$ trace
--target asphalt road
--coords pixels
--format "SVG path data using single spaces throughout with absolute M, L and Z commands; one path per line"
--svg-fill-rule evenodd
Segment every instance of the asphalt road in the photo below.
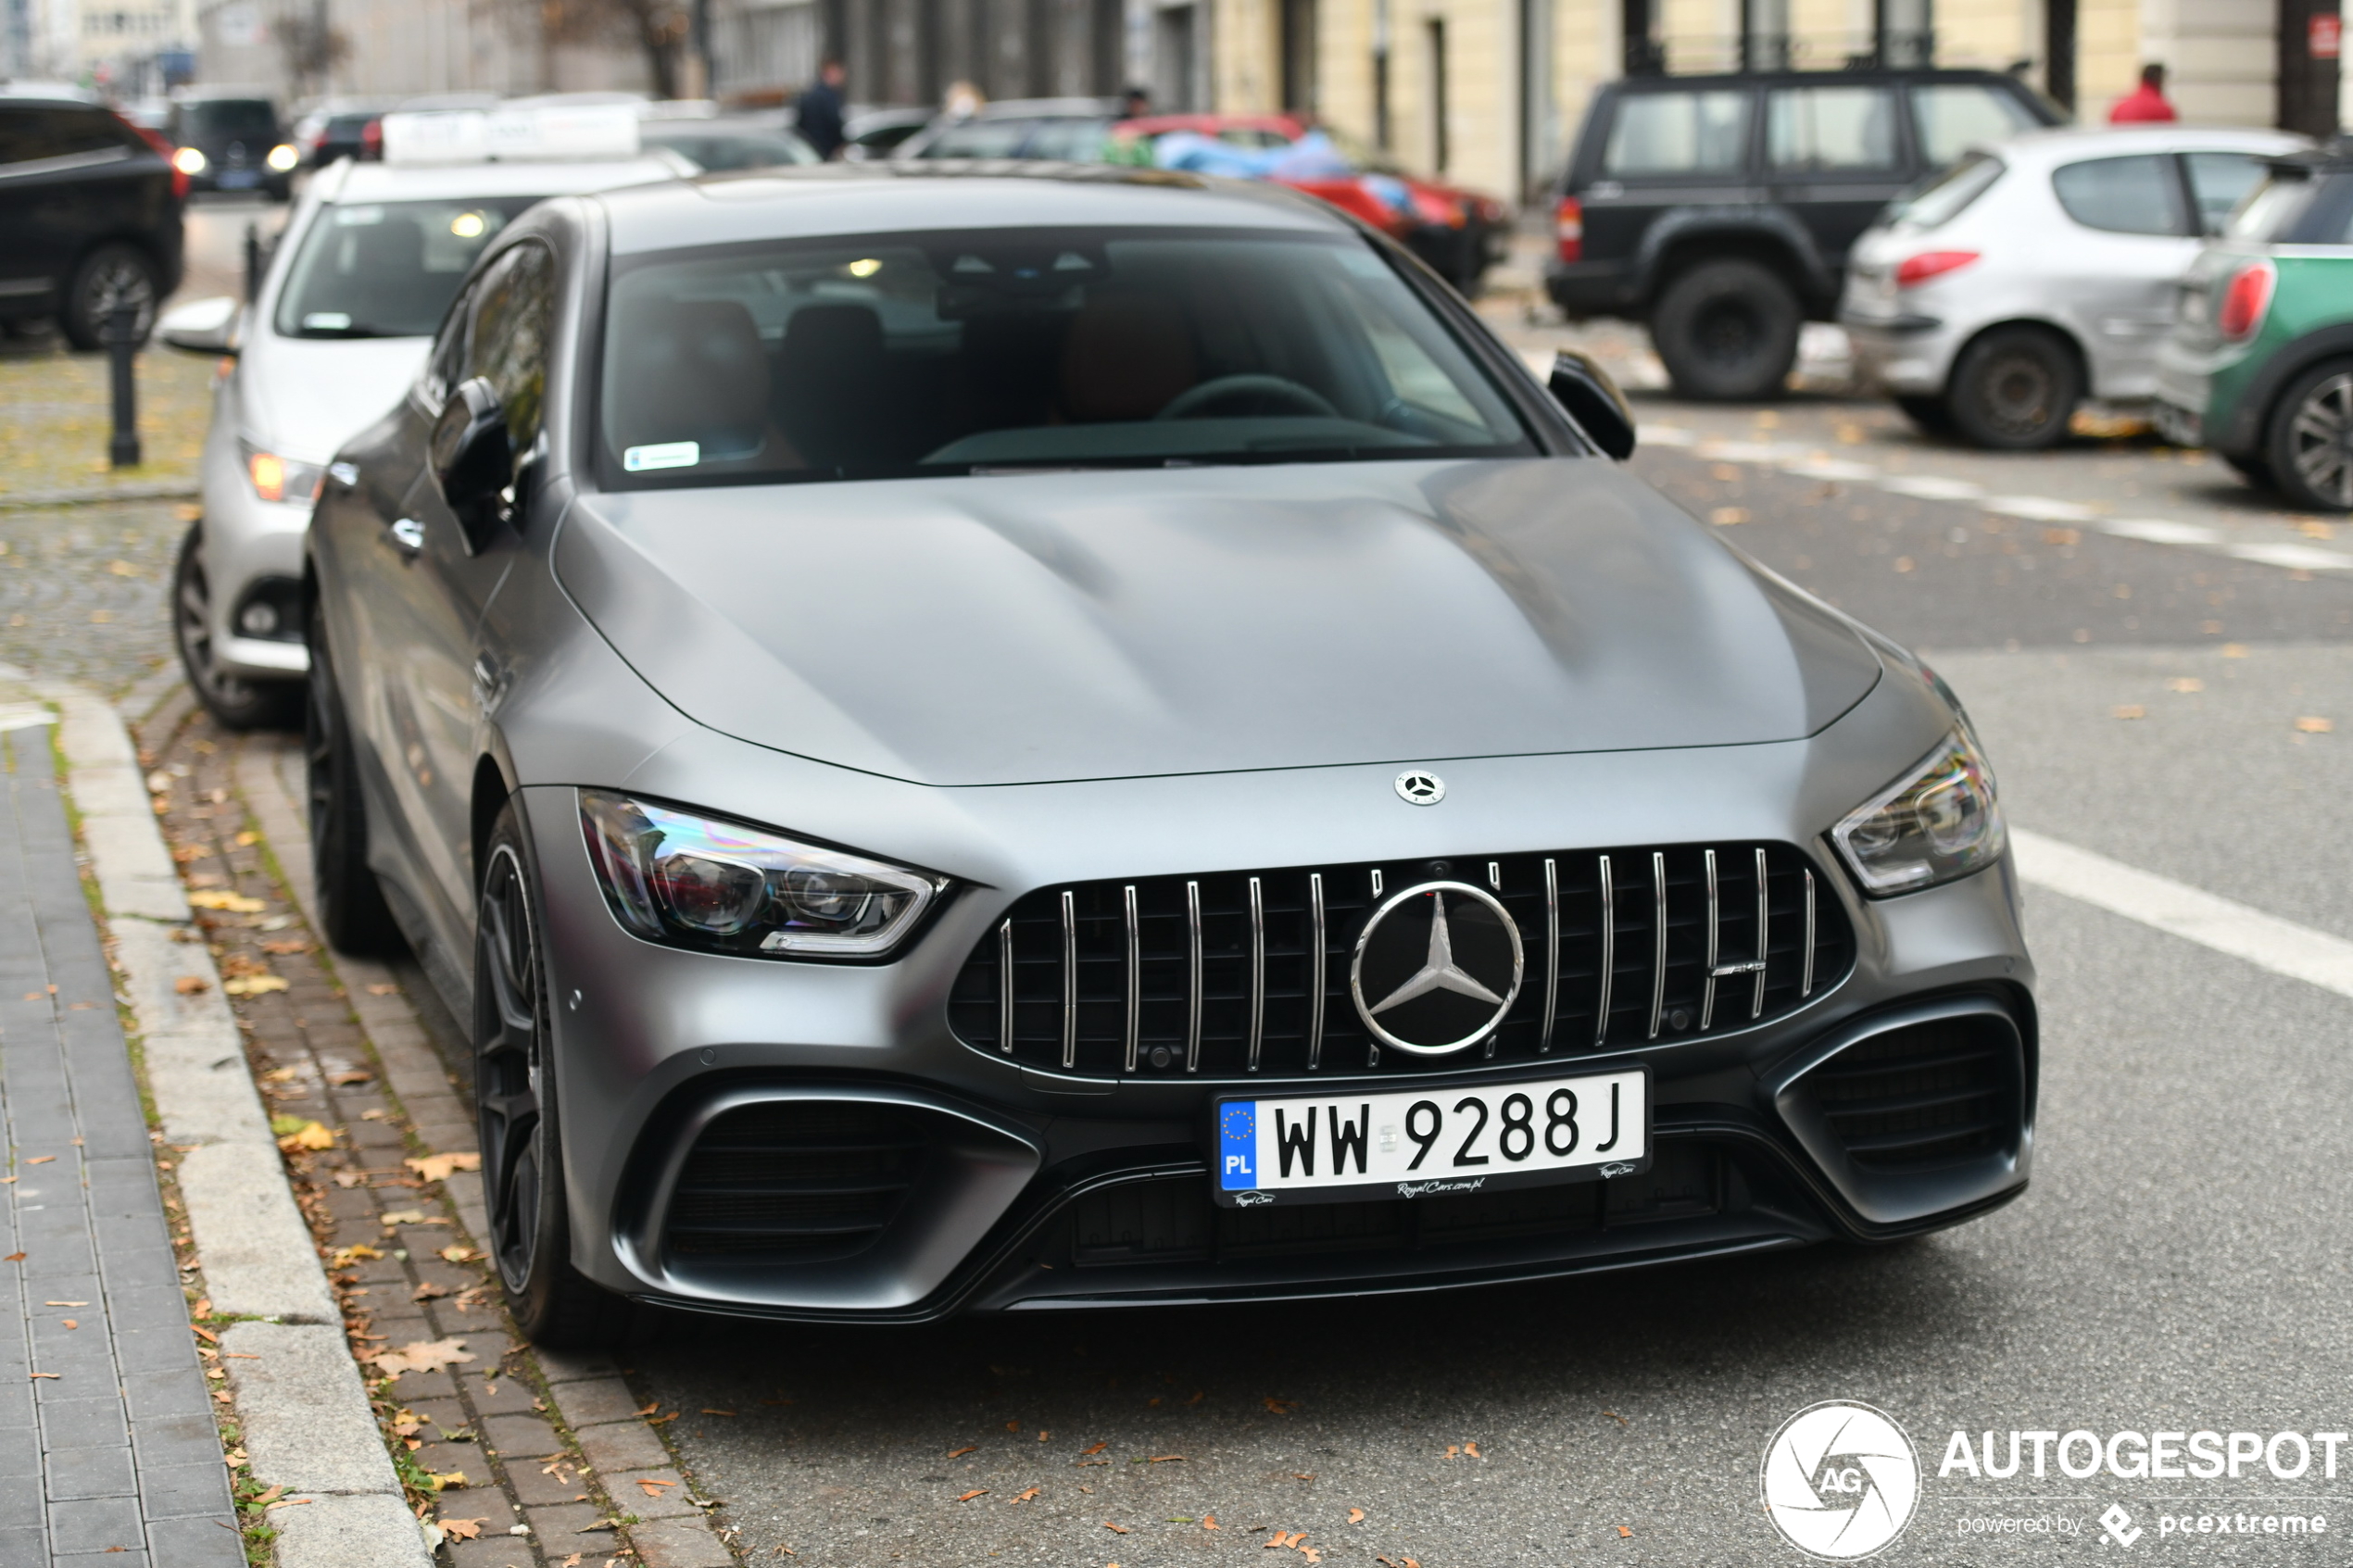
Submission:
M 2032 1477 L 2000 1482 L 1935 1474 L 1954 1431 L 2025 1431 L 2319 1433 L 2353 1428 L 2353 1085 L 2343 1065 L 2353 1002 L 2053 895 L 2029 895 L 2045 1015 L 2037 1180 L 2023 1200 L 1969 1225 L 1884 1250 L 1832 1247 L 1750 1261 L 1472 1293 L 1259 1309 L 974 1320 L 914 1333 L 692 1323 L 632 1353 L 641 1397 L 683 1413 L 667 1428 L 752 1562 L 1102 1564 L 1260 1562 L 1277 1534 L 1296 1532 L 1327 1563 L 1797 1563 L 1758 1505 L 1758 1463 L 1779 1424 L 1817 1400 L 1867 1400 L 1907 1429 L 1929 1473 L 1915 1519 L 1884 1561 L 1940 1564 L 2108 1560 L 2344 1563 L 2353 1560 L 2352 1443 L 2334 1478 L 2275 1479 L 2260 1463 L 2213 1482 Z M 1763 562 L 1927 651 L 1971 706 L 2020 825 L 2353 938 L 2346 830 L 2353 760 L 2353 573 L 2284 569 L 1654 445 L 1635 467 L 1701 517 Z M 1994 485 L 2142 502 L 2235 483 L 2153 446 L 2103 444 L 2016 463 Z M 1778 411 L 1779 425 L 1869 426 L 1840 457 L 1965 475 L 1982 459 L 1919 442 L 1871 408 L 1815 400 Z M 2160 1512 L 2197 1514 L 2324 1517 L 2323 1536 L 2160 1536 Z M 2234 492 L 2249 536 L 2314 540 L 2309 524 Z M 1645 424 L 1755 419 L 1642 399 Z M 2113 1503 L 2133 1516 L 2110 1543 L 2098 1518 Z

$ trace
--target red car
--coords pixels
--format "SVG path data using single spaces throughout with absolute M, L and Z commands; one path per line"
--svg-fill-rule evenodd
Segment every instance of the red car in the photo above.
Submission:
M 1465 293 L 1475 287 L 1487 267 L 1502 257 L 1508 242 L 1509 218 L 1502 203 L 1483 194 L 1421 179 L 1400 170 L 1352 139 L 1289 114 L 1232 115 L 1173 114 L 1129 119 L 1113 127 L 1114 142 L 1149 144 L 1170 132 L 1189 132 L 1248 150 L 1266 150 L 1293 144 L 1318 128 L 1359 171 L 1350 175 L 1315 179 L 1285 179 L 1278 182 L 1315 195 L 1393 236 Z

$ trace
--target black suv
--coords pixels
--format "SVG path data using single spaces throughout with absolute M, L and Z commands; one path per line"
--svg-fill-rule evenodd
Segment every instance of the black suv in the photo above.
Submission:
M 136 307 L 142 339 L 153 321 L 157 304 L 177 287 L 182 270 L 182 213 L 186 180 L 174 170 L 160 138 L 87 101 L 0 92 L 0 320 L 17 321 L 53 315 L 74 347 L 97 348 L 105 316 L 120 301 Z
M 189 175 L 194 191 L 253 191 L 283 203 L 291 196 L 291 176 L 299 157 L 283 133 L 275 106 L 267 97 L 217 92 L 191 94 L 174 102 L 165 133 L 181 152 L 179 167 Z
M 2061 120 L 2060 112 L 2021 82 L 1984 71 L 1856 69 L 1622 79 L 1595 95 L 1556 200 L 1557 254 L 1545 270 L 1548 294 L 1572 320 L 1608 315 L 1645 321 L 1679 395 L 1735 400 L 1776 395 L 1790 372 L 1803 320 L 1832 320 L 1848 249 L 1887 202 L 1914 182 L 1953 162 L 1970 144 Z

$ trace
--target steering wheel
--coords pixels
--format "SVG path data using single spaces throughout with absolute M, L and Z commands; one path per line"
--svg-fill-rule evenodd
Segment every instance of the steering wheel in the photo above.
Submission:
M 1312 417 L 1339 418 L 1339 410 L 1315 390 L 1283 377 L 1261 373 L 1239 373 L 1214 378 L 1196 385 L 1175 397 L 1154 416 L 1163 420 L 1209 416 L 1214 406 L 1227 401 L 1272 402 Z

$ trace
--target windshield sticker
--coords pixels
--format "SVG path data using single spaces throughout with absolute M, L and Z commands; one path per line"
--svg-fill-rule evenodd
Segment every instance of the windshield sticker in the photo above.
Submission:
M 700 461 L 699 444 L 694 440 L 627 447 L 623 454 L 624 470 L 631 472 L 697 466 Z
M 380 224 L 384 220 L 384 209 L 380 204 L 337 208 L 334 220 L 338 226 L 368 226 Z
M 308 312 L 301 319 L 301 325 L 304 331 L 339 331 L 350 329 L 353 319 L 346 312 Z

